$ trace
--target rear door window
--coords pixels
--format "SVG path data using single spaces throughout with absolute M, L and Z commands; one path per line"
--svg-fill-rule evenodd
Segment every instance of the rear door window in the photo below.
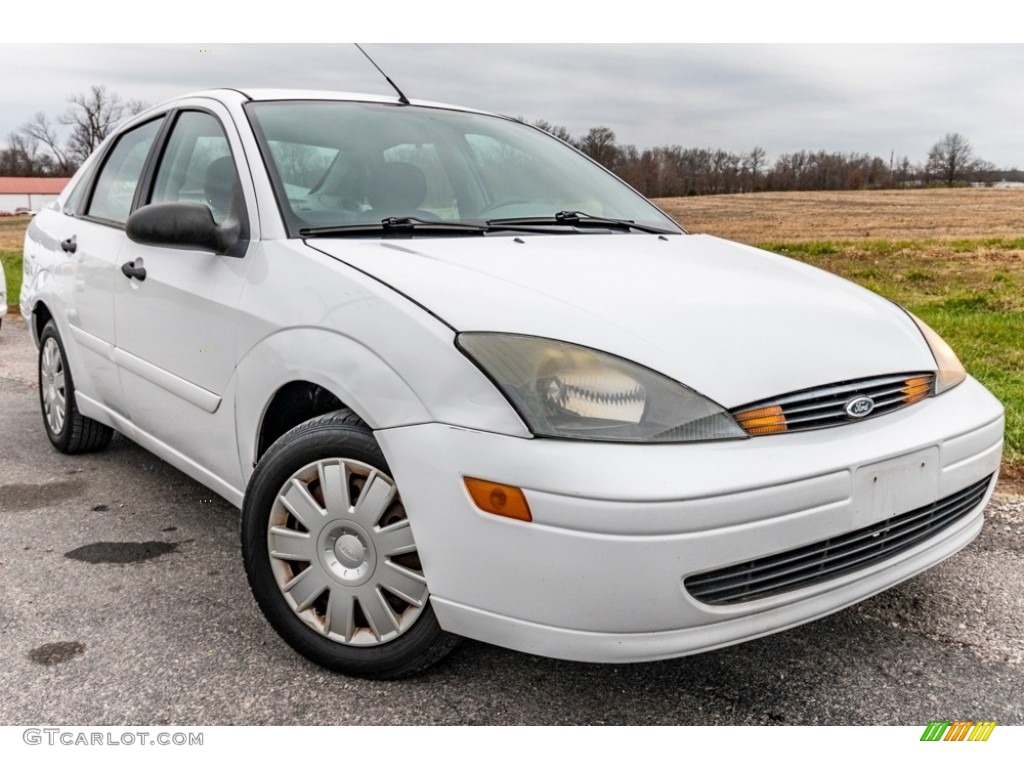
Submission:
M 162 122 L 162 118 L 147 123 L 124 134 L 107 157 L 96 183 L 86 216 L 122 225 L 127 221 L 147 156 Z

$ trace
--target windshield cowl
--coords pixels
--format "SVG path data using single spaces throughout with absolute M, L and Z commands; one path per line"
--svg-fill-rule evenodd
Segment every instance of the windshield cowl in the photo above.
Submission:
M 592 217 L 582 218 L 556 217 L 540 217 L 524 219 L 493 220 L 485 222 L 445 221 L 429 221 L 411 217 L 399 218 L 393 217 L 385 219 L 378 223 L 356 223 L 333 226 L 299 229 L 299 236 L 304 238 L 317 237 L 369 237 L 455 236 L 471 236 L 527 234 L 581 234 L 637 232 L 662 235 L 680 233 L 626 221 L 601 219 Z

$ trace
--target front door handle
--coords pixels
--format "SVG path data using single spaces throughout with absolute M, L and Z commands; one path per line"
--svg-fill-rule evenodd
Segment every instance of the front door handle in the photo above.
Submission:
M 61 242 L 61 246 L 62 250 L 66 252 L 71 254 L 75 253 L 77 249 L 77 244 L 76 237 L 77 236 L 73 235 L 66 239 Z
M 136 265 L 136 261 L 130 261 L 125 263 L 121 266 L 121 270 L 124 275 L 129 278 L 134 278 L 140 281 L 146 280 L 146 270 L 142 264 L 142 260 L 141 258 L 137 260 L 138 266 Z

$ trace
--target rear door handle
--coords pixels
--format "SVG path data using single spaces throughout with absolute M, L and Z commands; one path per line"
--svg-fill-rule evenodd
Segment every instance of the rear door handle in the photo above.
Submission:
M 137 260 L 139 266 L 136 266 L 136 261 L 130 261 L 121 265 L 121 270 L 124 275 L 129 278 L 134 278 L 140 281 L 146 280 L 146 270 L 142 264 L 142 260 L 141 258 Z
M 76 237 L 77 236 L 73 235 L 66 239 L 61 242 L 61 246 L 62 250 L 66 252 L 71 254 L 75 253 L 77 249 L 77 244 Z

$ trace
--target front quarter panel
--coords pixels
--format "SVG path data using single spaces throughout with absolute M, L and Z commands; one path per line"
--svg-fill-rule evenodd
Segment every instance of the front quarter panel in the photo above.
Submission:
M 516 413 L 488 379 L 455 348 L 455 332 L 425 310 L 377 280 L 297 240 L 262 241 L 250 256 L 253 260 L 242 297 L 237 388 L 237 426 L 243 475 L 251 474 L 262 416 L 275 393 L 290 381 L 307 381 L 328 389 L 375 430 L 434 422 L 523 437 L 531 436 Z

